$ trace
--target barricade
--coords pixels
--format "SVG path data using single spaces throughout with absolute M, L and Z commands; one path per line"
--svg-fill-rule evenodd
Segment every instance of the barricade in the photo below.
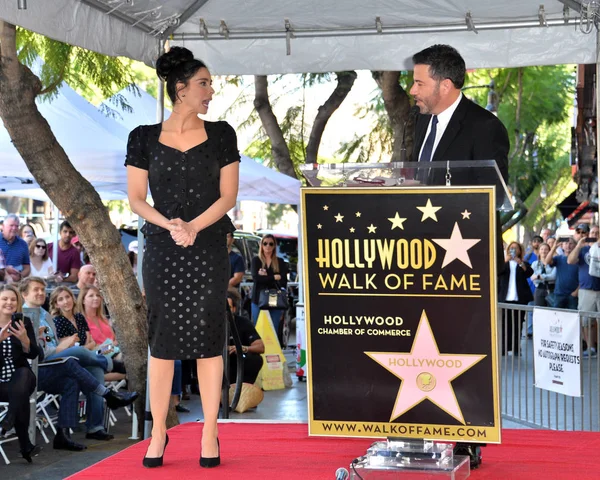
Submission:
M 582 351 L 580 362 L 582 389 L 582 397 L 573 397 L 540 389 L 535 387 L 533 339 L 527 333 L 527 317 L 533 313 L 533 306 L 498 303 L 498 327 L 501 392 L 501 410 L 503 418 L 537 428 L 573 431 L 600 431 L 600 372 L 598 356 L 584 356 Z M 589 318 L 591 323 L 596 322 L 600 316 L 599 312 L 579 312 L 580 327 L 583 327 L 585 320 Z M 596 344 L 600 344 L 597 328 L 595 338 Z M 549 309 L 555 311 L 573 312 L 573 310 Z M 520 344 L 518 349 L 514 349 L 514 343 L 518 340 Z M 510 350 L 520 350 L 514 356 Z M 501 322 L 504 315 L 507 322 Z M 514 333 L 510 334 L 510 327 Z

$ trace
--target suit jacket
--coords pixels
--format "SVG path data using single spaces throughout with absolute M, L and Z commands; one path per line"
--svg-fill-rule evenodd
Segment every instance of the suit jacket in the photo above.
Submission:
M 433 155 L 432 161 L 489 160 L 495 160 L 505 182 L 508 177 L 508 154 L 510 146 L 507 130 L 498 118 L 490 112 L 468 99 L 463 95 Z M 418 161 L 420 151 L 424 141 L 431 115 L 418 115 L 415 128 L 413 151 L 413 161 Z M 460 173 L 454 172 L 451 181 L 452 185 L 475 185 L 490 184 L 490 178 L 483 178 L 474 171 Z M 435 169 L 429 179 L 429 185 L 445 185 L 445 169 Z
M 526 305 L 529 302 L 533 301 L 533 295 L 527 280 L 533 275 L 533 270 L 528 262 L 523 262 L 525 270 L 517 265 L 516 272 L 516 284 L 518 303 Z M 508 290 L 510 279 L 510 266 L 509 262 L 505 262 L 503 268 L 500 269 L 498 273 L 498 302 L 505 302 Z

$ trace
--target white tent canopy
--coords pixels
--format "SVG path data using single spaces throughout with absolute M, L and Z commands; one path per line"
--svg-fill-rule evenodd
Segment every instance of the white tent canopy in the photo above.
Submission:
M 102 115 L 97 108 L 80 96 L 64 82 L 59 88 L 57 95 L 51 102 L 36 100 L 41 115 L 48 121 L 57 140 L 64 149 L 76 169 L 89 181 L 93 184 L 97 182 L 122 182 L 124 157 L 128 132 L 113 120 Z M 13 144 L 6 129 L 0 126 L 0 172 L 3 176 L 33 178 Z
M 125 56 L 152 64 L 159 52 L 159 39 L 173 38 L 172 44 L 186 46 L 207 63 L 214 74 L 259 74 L 338 71 L 348 69 L 393 70 L 410 68 L 410 58 L 413 53 L 434 43 L 447 43 L 456 47 L 463 55 L 469 68 L 521 66 L 568 63 L 596 63 L 596 36 L 583 33 L 579 26 L 581 0 L 501 0 L 422 0 L 418 2 L 411 0 L 284 0 L 271 1 L 259 0 L 232 1 L 184 0 L 77 0 L 28 1 L 26 10 L 18 10 L 17 0 L 0 0 L 0 18 L 59 40 L 110 55 Z
M 240 179 L 238 200 L 255 200 L 269 203 L 288 204 L 298 204 L 301 182 L 295 179 L 264 166 L 249 157 L 243 156 L 240 166 Z M 6 184 L 0 178 L 0 193 L 15 196 L 45 201 L 49 201 L 47 194 L 35 183 L 27 185 L 20 185 L 13 182 Z M 103 200 L 117 200 L 127 198 L 126 171 L 122 167 L 122 183 L 112 183 L 100 182 L 93 185 Z
M 138 88 L 139 94 L 133 90 L 127 88 L 117 92 L 113 98 L 121 95 L 131 108 L 131 111 L 123 111 L 114 105 L 110 99 L 104 102 L 101 106 L 103 108 L 109 108 L 117 112 L 114 120 L 124 127 L 128 132 L 140 125 L 148 125 L 157 123 L 156 117 L 157 115 L 157 100 L 144 90 Z M 170 110 L 163 108 L 163 118 L 166 120 L 170 115 Z
M 151 112 L 156 110 L 156 100 L 144 91 L 138 96 L 127 90 L 120 91 L 134 111 L 130 113 L 122 112 L 121 123 L 105 116 L 63 82 L 52 102 L 37 102 L 42 115 L 48 122 L 57 139 L 80 174 L 90 182 L 104 200 L 124 199 L 127 195 L 126 169 L 124 165 L 127 138 L 130 130 L 140 124 L 152 124 L 156 122 Z M 299 204 L 300 181 L 265 167 L 248 157 L 244 157 L 240 167 L 239 200 L 256 200 L 270 203 Z M 5 128 L 0 127 L 0 172 L 3 176 L 0 180 L 0 193 L 47 201 L 48 197 L 39 187 L 12 143 Z

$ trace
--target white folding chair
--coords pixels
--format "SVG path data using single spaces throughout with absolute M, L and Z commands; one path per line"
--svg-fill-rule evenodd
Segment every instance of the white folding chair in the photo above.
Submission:
M 12 441 L 18 440 L 17 439 L 16 435 L 12 435 L 5 438 L 0 438 L 0 454 L 4 460 L 7 465 L 11 463 L 10 462 L 3 449 L 2 444 Z M 8 402 L 0 402 L 0 420 L 2 420 L 6 414 L 8 410 Z
M 47 424 L 51 429 L 56 436 L 57 431 L 54 425 L 55 419 L 48 413 L 47 408 L 49 405 L 54 404 L 58 410 L 59 405 L 58 400 L 59 395 L 50 394 L 37 390 L 36 409 L 36 416 L 42 416 L 46 420 Z M 41 431 L 47 443 L 49 443 L 45 434 L 42 429 Z M 36 422 L 40 420 L 37 417 Z M 41 420 L 41 424 L 43 425 L 43 420 Z

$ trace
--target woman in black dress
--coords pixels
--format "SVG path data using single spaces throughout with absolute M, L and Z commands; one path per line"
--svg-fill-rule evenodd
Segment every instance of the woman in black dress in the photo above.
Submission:
M 226 122 L 208 122 L 199 118 L 197 114 L 206 114 L 214 92 L 208 68 L 185 48 L 175 47 L 157 59 L 157 74 L 164 81 L 173 106 L 171 117 L 162 124 L 136 127 L 130 134 L 127 153 L 128 193 L 131 209 L 147 221 L 142 230 L 147 239 L 143 260 L 143 279 L 148 310 L 148 331 L 151 356 L 149 364 L 150 404 L 153 417 L 152 439 L 143 463 L 147 467 L 161 466 L 163 454 L 167 444 L 166 423 L 175 359 L 197 359 L 197 368 L 204 418 L 200 463 L 204 468 L 220 464 L 217 421 L 223 376 L 222 352 L 224 347 L 226 296 L 229 274 L 226 233 L 236 230 L 226 214 L 236 203 L 240 159 L 235 132 Z M 154 207 L 146 202 L 148 184 L 153 198 Z
M 29 398 L 36 386 L 36 378 L 30 367 L 28 360 L 32 360 L 40 356 L 42 352 L 38 346 L 32 323 L 28 317 L 16 316 L 23 309 L 20 294 L 13 285 L 5 285 L 0 287 L 0 401 L 9 403 L 7 415 L 0 421 L 0 434 L 15 428 L 19 443 L 22 456 L 31 464 L 32 457 L 38 454 L 41 448 L 30 442 L 28 432 L 30 417 Z

